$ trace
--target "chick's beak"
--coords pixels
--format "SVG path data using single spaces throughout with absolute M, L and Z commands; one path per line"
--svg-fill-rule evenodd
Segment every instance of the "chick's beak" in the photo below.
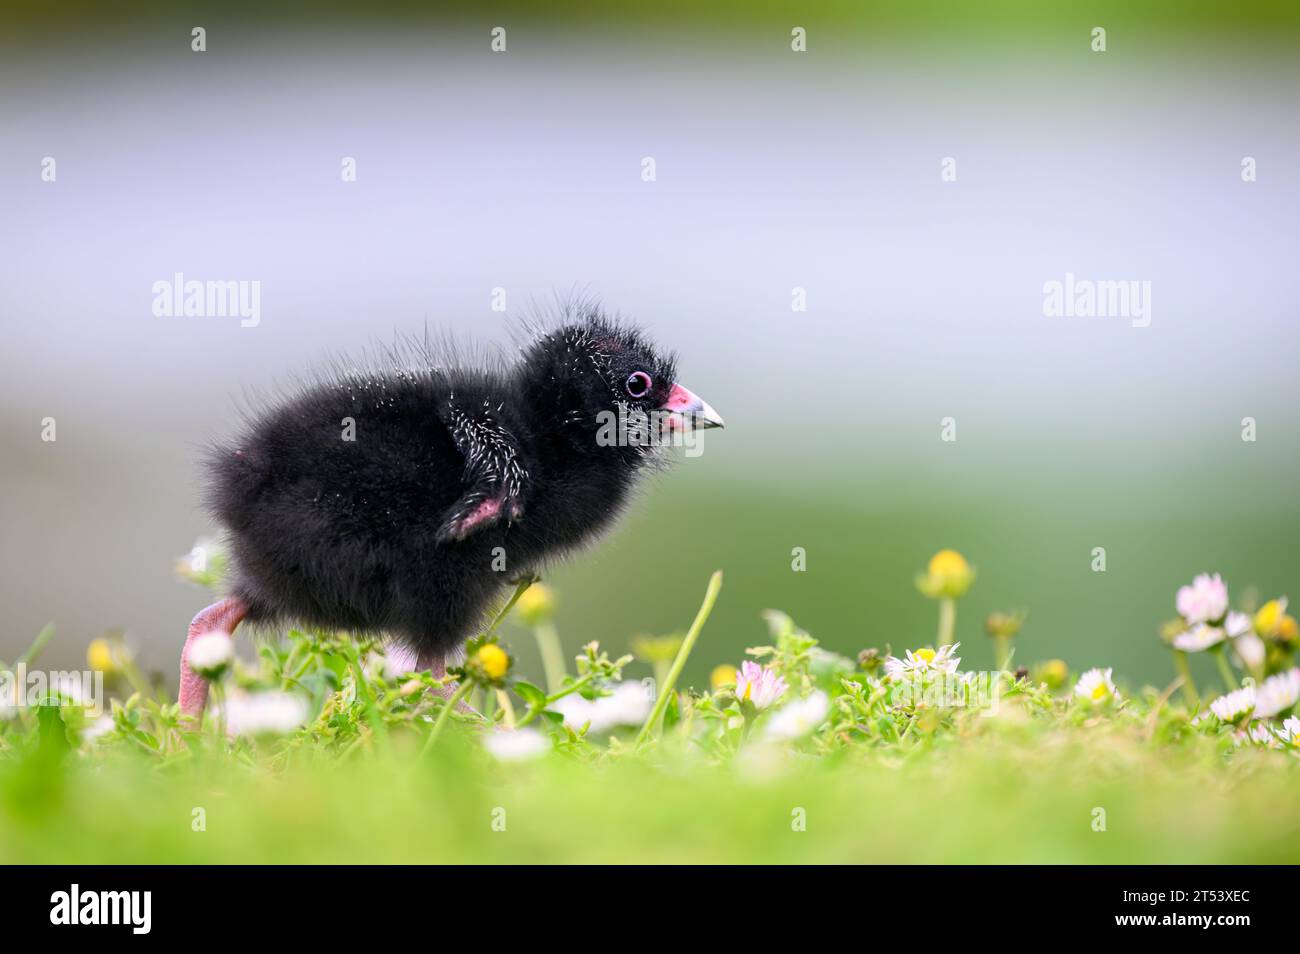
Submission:
M 661 408 L 683 418 L 690 418 L 696 428 L 724 427 L 723 418 L 706 402 L 684 386 L 674 383 Z

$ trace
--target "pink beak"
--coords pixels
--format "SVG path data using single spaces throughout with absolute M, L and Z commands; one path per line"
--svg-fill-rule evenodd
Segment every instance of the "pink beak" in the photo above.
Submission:
M 667 398 L 661 406 L 662 410 L 670 411 L 684 419 L 689 418 L 696 428 L 724 427 L 723 418 L 706 402 L 684 386 L 674 383 Z

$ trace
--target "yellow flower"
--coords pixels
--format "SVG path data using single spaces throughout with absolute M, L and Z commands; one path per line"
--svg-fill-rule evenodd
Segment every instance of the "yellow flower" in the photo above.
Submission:
M 510 662 L 508 654 L 495 643 L 488 643 L 481 647 L 476 653 L 474 658 L 477 665 L 489 680 L 496 681 L 504 677 L 509 670 Z
M 657 663 L 672 662 L 676 657 L 685 638 L 680 633 L 667 636 L 659 636 L 643 635 L 635 637 L 631 640 L 631 649 L 636 658 L 647 663 Z
M 95 638 L 89 645 L 87 651 L 87 661 L 90 669 L 108 674 L 112 674 L 121 670 L 116 651 L 110 641 L 104 638 Z
M 551 620 L 556 608 L 557 602 L 553 589 L 541 583 L 534 583 L 521 595 L 516 604 L 516 610 L 525 625 L 534 626 Z
M 1289 642 L 1296 640 L 1298 632 L 1297 621 L 1294 617 L 1287 615 L 1282 618 L 1279 624 L 1275 634 L 1278 639 Z
M 737 667 L 729 664 L 721 664 L 714 668 L 710 675 L 710 685 L 715 690 L 735 685 L 738 673 Z
M 1277 635 L 1286 614 L 1287 604 L 1287 598 L 1283 598 L 1271 600 L 1264 604 L 1255 615 L 1253 623 L 1255 630 L 1260 636 L 1268 637 Z
M 1039 667 L 1038 674 L 1040 680 L 1050 688 L 1056 689 L 1064 685 L 1068 677 L 1068 666 L 1063 660 L 1053 659 L 1044 663 Z
M 1020 612 L 1008 613 L 994 612 L 987 617 L 985 625 L 986 631 L 991 637 L 1000 638 L 1012 638 L 1020 631 L 1026 617 L 1026 613 Z
M 975 578 L 975 572 L 962 555 L 955 550 L 945 549 L 935 554 L 929 562 L 926 574 L 917 577 L 916 584 L 923 594 L 931 598 L 959 598 L 967 592 Z

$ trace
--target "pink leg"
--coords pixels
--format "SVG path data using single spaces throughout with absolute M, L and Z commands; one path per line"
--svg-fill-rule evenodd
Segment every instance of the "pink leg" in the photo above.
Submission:
M 426 653 L 417 654 L 404 646 L 393 645 L 387 648 L 387 653 L 394 669 L 401 671 L 419 672 L 427 671 L 437 679 L 443 679 L 446 675 L 446 657 L 440 654 Z M 436 691 L 445 698 L 450 698 L 456 687 L 453 682 Z M 463 699 L 457 706 L 458 710 L 470 713 L 475 712 Z
M 189 627 L 186 643 L 181 656 L 179 698 L 181 715 L 201 719 L 208 695 L 208 682 L 190 669 L 187 660 L 190 644 L 199 636 L 218 631 L 232 634 L 249 610 L 241 599 L 230 597 L 208 607 L 195 616 Z
M 399 644 L 390 644 L 385 650 L 392 672 L 416 672 L 429 671 L 435 678 L 442 679 L 446 674 L 445 656 L 426 652 L 418 654 L 407 646 Z
M 428 671 L 436 678 L 441 679 L 446 677 L 446 666 L 445 657 L 438 654 L 423 653 L 418 656 L 416 664 L 418 671 Z
M 446 674 L 446 658 L 442 656 L 431 656 L 421 655 L 420 660 L 421 667 L 428 669 L 436 678 L 444 678 Z M 479 715 L 476 711 L 464 698 L 457 703 L 456 710 L 468 714 Z M 439 690 L 439 694 L 448 699 L 453 695 L 457 687 L 455 683 L 449 683 Z

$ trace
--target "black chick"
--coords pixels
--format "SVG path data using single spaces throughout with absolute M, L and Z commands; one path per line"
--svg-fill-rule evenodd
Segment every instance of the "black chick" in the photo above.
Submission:
M 208 499 L 215 518 L 228 530 L 232 568 L 230 596 L 194 617 L 181 661 L 181 709 L 189 715 L 202 713 L 207 685 L 187 665 L 190 642 L 207 632 L 232 632 L 241 620 L 278 625 L 289 621 L 359 633 L 385 633 L 409 651 L 415 668 L 444 673 L 444 660 L 476 630 L 507 582 L 539 573 L 545 564 L 589 542 L 614 521 L 659 445 L 690 428 L 723 425 L 712 408 L 675 381 L 675 359 L 657 352 L 639 330 L 585 306 L 564 325 L 533 340 L 514 367 L 489 370 L 436 367 L 427 348 L 412 347 L 418 367 L 404 367 L 395 353 L 383 372 L 336 372 L 254 418 L 236 444 L 215 449 L 208 463 Z

